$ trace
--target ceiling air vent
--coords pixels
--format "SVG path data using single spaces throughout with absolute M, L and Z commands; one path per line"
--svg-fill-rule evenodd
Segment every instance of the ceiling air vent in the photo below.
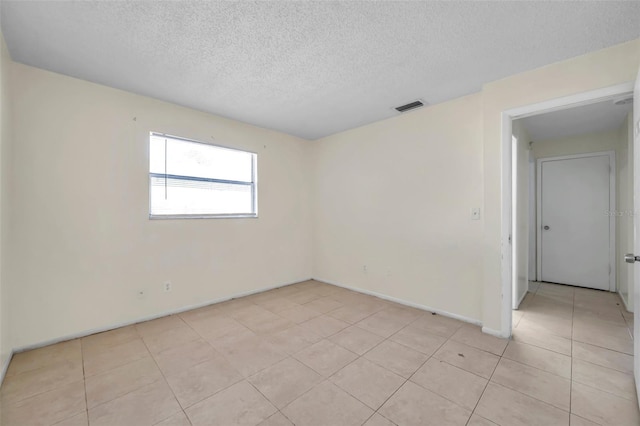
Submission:
M 402 113 L 411 110 L 424 106 L 423 102 L 419 100 L 413 102 L 394 108 L 398 111 Z

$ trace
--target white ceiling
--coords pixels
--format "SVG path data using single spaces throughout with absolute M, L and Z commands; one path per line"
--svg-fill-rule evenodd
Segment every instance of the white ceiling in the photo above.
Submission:
M 620 128 L 627 114 L 632 110 L 632 103 L 621 105 L 615 105 L 612 99 L 601 102 L 542 114 L 521 119 L 523 124 L 533 142 L 562 138 L 584 134 L 603 132 Z
M 381 2 L 212 2 L 170 2 L 108 1 L 40 2 L 3 0 L 0 5 L 2 31 L 11 55 L 15 61 L 137 93 L 307 138 L 314 139 L 396 115 L 392 108 L 419 98 L 433 104 L 478 91 L 483 83 L 640 37 L 640 2 Z

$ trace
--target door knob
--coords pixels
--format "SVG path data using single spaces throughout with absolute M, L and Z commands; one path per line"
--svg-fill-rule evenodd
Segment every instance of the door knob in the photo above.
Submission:
M 634 254 L 630 253 L 629 254 L 625 254 L 624 258 L 625 260 L 625 262 L 629 263 L 640 262 L 640 256 L 635 256 Z
M 548 226 L 544 226 L 543 228 L 544 230 L 548 230 L 551 228 Z

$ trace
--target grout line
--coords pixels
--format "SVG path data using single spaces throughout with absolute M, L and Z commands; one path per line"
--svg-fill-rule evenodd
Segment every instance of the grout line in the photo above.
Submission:
M 323 383 L 329 381 L 328 378 L 327 378 L 316 372 L 317 374 L 321 376 L 321 380 L 310 388 L 305 391 L 297 397 L 283 406 L 279 411 L 281 411 L 285 409 L 296 401 L 298 400 L 316 388 Z M 305 365 L 307 364 L 301 363 L 304 365 L 309 368 L 311 368 Z M 314 372 L 316 371 L 312 369 Z M 285 415 L 285 417 L 289 418 Z M 292 419 L 291 422 L 293 423 Z
M 511 339 L 516 343 L 521 344 L 525 344 L 530 346 L 534 346 L 534 347 L 552 352 L 565 356 L 571 357 L 571 355 L 551 349 L 547 348 L 549 347 L 544 347 L 534 343 L 528 342 L 521 340 L 515 340 Z M 543 333 L 555 337 L 570 341 L 572 339 L 569 339 L 565 337 L 554 335 L 550 333 Z
M 570 341 L 588 345 L 596 347 L 602 349 L 618 353 L 623 355 L 632 356 L 634 355 L 607 347 L 588 342 L 584 342 L 580 340 L 575 340 L 572 338 L 568 338 L 550 333 L 543 333 L 555 337 L 561 338 Z M 532 346 L 558 354 L 570 357 L 572 356 L 565 353 L 559 352 L 555 350 L 544 347 L 537 344 L 521 340 L 512 340 L 516 343 L 520 344 L 524 344 Z
M 80 344 L 81 356 L 81 360 L 83 372 L 83 384 L 84 388 L 85 404 L 85 410 L 87 418 L 87 424 L 89 424 L 89 409 L 87 393 L 86 384 L 86 376 L 84 364 L 84 348 L 83 339 L 79 339 Z
M 158 377 L 158 379 L 150 383 L 145 384 L 134 389 L 126 392 L 111 399 L 102 402 L 91 408 L 94 409 L 130 394 L 142 388 L 149 386 L 158 382 L 162 379 Z M 105 371 L 89 377 L 90 378 L 109 373 L 116 369 L 123 367 L 142 360 L 147 357 L 143 357 L 130 362 Z M 153 359 L 152 355 L 149 351 L 149 358 Z M 86 388 L 86 381 L 85 386 Z
M 574 333 L 575 311 L 575 300 L 576 294 L 574 289 L 573 295 L 572 308 L 571 334 L 570 345 L 571 349 L 570 354 L 571 361 L 570 370 L 570 377 L 569 400 L 569 413 L 573 412 L 572 411 L 572 402 L 573 382 L 574 384 L 573 375 L 573 355 Z
M 568 378 L 550 371 L 525 363 L 519 360 L 514 359 L 503 356 L 501 356 L 501 360 L 503 358 L 511 362 L 513 362 L 526 366 L 526 367 L 535 369 L 539 371 L 559 377 L 563 379 L 570 380 L 571 380 L 571 376 Z M 556 352 L 553 352 L 560 355 L 563 355 Z M 570 358 L 572 357 L 565 355 L 564 355 Z M 539 347 L 533 346 L 537 348 Z
M 156 360 L 154 354 L 150 350 L 147 344 L 142 336 L 138 331 L 137 327 L 135 327 L 136 332 L 145 346 L 150 356 L 163 379 L 165 384 L 169 389 L 174 397 L 174 399 L 182 411 L 184 412 L 184 410 L 171 386 L 169 384 L 164 373 L 160 368 Z M 128 393 L 133 392 L 143 387 L 145 386 L 142 386 Z M 176 414 L 177 412 L 171 414 L 168 418 Z M 182 318 L 178 316 L 183 322 Z M 187 415 L 187 419 L 190 421 Z M 155 383 L 158 381 L 154 382 Z M 186 417 L 186 412 L 185 415 Z
M 542 400 L 538 398 L 522 392 L 506 385 L 496 382 L 490 382 L 491 384 L 519 394 L 525 397 L 532 399 L 553 409 L 558 410 L 562 412 L 570 415 L 571 413 L 567 410 L 561 408 L 548 402 Z
M 463 368 L 450 363 L 445 360 L 442 360 L 433 356 L 431 357 L 442 363 L 444 363 L 450 366 L 463 371 L 463 372 L 471 374 L 475 376 L 484 380 L 489 380 L 488 378 L 467 370 Z
M 155 356 L 160 354 L 175 347 L 168 348 L 155 354 L 149 349 L 144 339 L 138 332 L 136 327 L 136 332 L 139 336 L 157 367 L 165 382 L 165 383 L 172 393 L 176 401 L 190 424 L 192 424 L 191 420 L 185 410 L 235 385 L 244 380 L 248 382 L 244 376 L 240 373 L 230 364 L 228 365 L 238 373 L 241 378 L 226 386 L 200 400 L 194 402 L 187 407 L 183 407 L 173 389 L 170 385 L 164 373 L 157 363 Z M 176 314 L 180 319 L 184 323 L 196 333 L 206 344 L 210 346 L 212 350 L 223 358 L 228 362 L 224 356 L 217 351 L 215 347 L 194 329 L 178 314 Z M 184 371 L 209 361 L 211 360 L 209 358 L 182 371 Z M 167 419 L 171 417 L 178 412 L 171 414 Z M 187 343 L 192 343 L 192 341 Z M 136 390 L 129 392 L 130 393 Z M 139 388 L 135 390 L 141 389 Z
M 193 426 L 193 424 L 191 420 L 184 409 L 183 408 L 183 413 L 185 417 L 189 423 L 189 424 Z
M 500 355 L 498 361 L 495 366 L 489 378 L 486 383 L 484 388 L 473 409 L 472 413 L 467 422 L 467 426 L 470 421 L 471 418 L 476 411 L 476 410 L 486 391 L 486 390 L 491 382 L 492 379 L 495 372 L 496 371 L 499 364 L 503 357 L 503 355 Z M 506 351 L 506 346 L 505 349 Z M 504 350 L 503 353 L 504 355 Z
M 572 380 L 572 383 L 574 383 L 597 390 L 603 393 L 605 393 L 613 396 L 617 398 L 629 401 L 633 403 L 638 399 L 636 397 L 629 399 L 625 397 L 607 390 L 600 388 L 594 386 L 590 384 L 584 383 L 580 381 L 576 381 Z
M 356 358 L 326 378 L 323 376 L 324 380 L 314 386 L 286 405 L 283 409 L 315 388 L 320 384 L 326 381 L 340 389 L 355 399 L 366 407 L 373 410 L 372 414 L 367 418 L 363 424 L 367 422 L 372 417 L 377 413 L 386 419 L 383 415 L 377 412 L 400 388 L 402 388 L 410 379 L 431 357 L 430 355 L 416 370 L 409 378 L 405 378 L 383 366 L 380 365 L 364 357 L 364 355 L 390 339 L 394 335 L 406 328 L 418 320 L 421 315 L 419 314 L 412 320 L 388 337 L 378 335 L 378 337 L 382 337 L 384 339 L 361 355 L 353 352 L 346 348 L 344 348 L 340 345 L 329 340 L 329 338 L 341 333 L 344 329 L 322 339 L 324 339 L 356 355 Z M 371 362 L 381 368 L 405 380 L 377 409 L 373 409 L 354 395 L 353 395 L 348 391 L 342 388 L 329 379 L 340 371 L 359 360 L 360 358 L 364 358 L 366 361 Z M 360 322 L 373 315 L 386 309 L 385 307 L 373 313 L 354 324 L 350 324 L 347 328 L 355 326 Z M 437 352 L 449 339 L 447 338 L 433 353 Z M 370 332 L 369 330 L 361 329 L 365 331 Z M 414 351 L 416 350 L 412 348 L 408 348 Z M 415 352 L 422 353 L 419 350 Z M 323 315 L 327 316 L 327 312 Z M 400 344 L 392 341 L 393 343 Z M 388 419 L 392 423 L 396 424 Z
M 375 410 L 374 409 L 374 414 L 378 414 L 385 418 L 387 418 L 386 417 L 379 413 L 380 408 L 382 408 L 397 392 L 405 386 L 407 382 L 409 382 L 414 375 L 430 360 L 437 351 L 449 341 L 449 338 L 448 338 L 434 350 L 432 354 L 428 356 L 426 360 L 407 378 L 405 380 L 388 398 L 386 398 L 384 402 Z M 456 405 L 461 407 L 460 405 L 454 402 L 443 396 L 432 391 L 428 390 L 429 392 L 433 392 L 441 397 L 450 401 Z M 393 335 L 388 338 L 385 341 L 390 339 Z M 382 366 L 379 367 L 387 369 L 386 368 Z M 417 351 L 418 352 L 422 353 L 423 352 Z M 405 327 L 403 329 L 407 327 L 405 325 Z M 420 385 L 415 384 L 418 386 Z M 371 417 L 374 415 L 372 414 L 373 415 L 369 417 Z M 407 326 L 409 325 L 408 323 Z M 396 343 L 398 342 L 393 342 Z
M 634 355 L 614 349 L 608 347 L 597 345 L 593 343 L 589 342 L 583 342 L 585 341 L 571 339 L 571 340 L 581 344 L 584 344 L 596 347 L 600 349 L 608 350 L 609 351 L 628 356 L 633 357 Z
M 246 382 L 258 392 L 270 405 L 276 409 L 274 413 L 267 417 L 267 419 L 271 417 L 277 413 L 280 412 L 280 408 L 275 405 L 272 401 L 257 388 L 252 382 L 247 379 L 249 378 L 244 378 L 245 383 Z M 267 420 L 265 419 L 260 422 Z M 314 386 L 312 388 L 316 386 L 314 384 Z
M 294 424 L 293 420 L 290 419 L 283 411 L 279 409 L 278 412 L 293 425 Z

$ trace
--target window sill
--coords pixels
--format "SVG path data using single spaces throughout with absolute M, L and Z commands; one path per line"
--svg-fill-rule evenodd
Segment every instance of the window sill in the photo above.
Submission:
M 150 214 L 149 217 L 150 220 L 160 220 L 183 219 L 257 219 L 259 215 L 255 214 L 213 214 L 209 215 L 205 214 L 201 215 L 154 215 Z

